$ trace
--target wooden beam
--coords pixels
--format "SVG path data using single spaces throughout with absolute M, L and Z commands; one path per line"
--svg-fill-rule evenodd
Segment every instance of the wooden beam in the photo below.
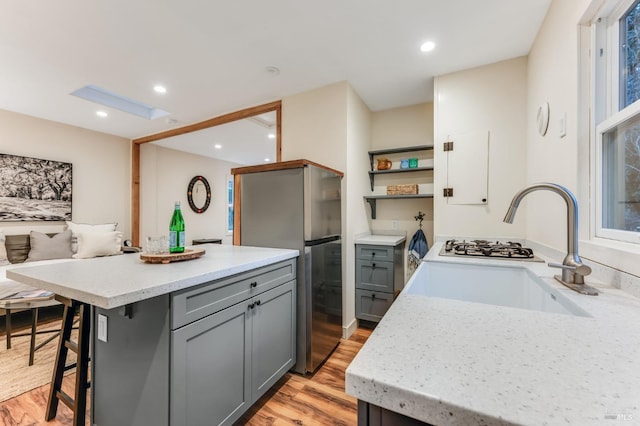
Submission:
M 132 198 L 131 207 L 131 226 L 132 242 L 133 246 L 140 246 L 140 169 L 140 154 L 141 148 L 139 144 L 132 143 L 132 170 L 131 174 L 132 178 L 131 194 Z
M 267 112 L 276 111 L 276 161 L 281 162 L 281 100 L 269 103 L 252 107 L 213 118 L 200 122 L 132 140 L 132 182 L 131 211 L 132 241 L 135 246 L 139 246 L 140 232 L 140 145 L 146 143 L 152 142 L 166 138 L 185 134 L 197 131 L 262 114 Z M 239 230 L 239 213 L 236 217 L 236 211 L 234 206 L 234 244 L 239 245 L 239 235 L 236 239 L 235 232 L 236 225 Z M 234 188 L 235 193 L 234 202 L 239 193 Z
M 277 101 L 271 103 L 257 106 L 219 116 L 200 122 L 174 129 L 139 138 L 133 140 L 133 143 L 138 144 L 151 142 L 196 131 L 239 120 L 272 111 L 279 111 L 281 106 L 281 101 Z M 277 113 L 277 120 L 279 120 L 279 114 Z

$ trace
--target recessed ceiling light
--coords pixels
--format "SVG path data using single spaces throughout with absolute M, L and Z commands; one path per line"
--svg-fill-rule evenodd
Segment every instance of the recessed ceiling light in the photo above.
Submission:
M 275 134 L 271 133 L 269 135 L 268 133 L 268 138 L 271 139 L 275 139 Z
M 216 149 L 221 149 L 222 147 L 223 146 L 219 144 L 215 144 L 214 147 Z
M 104 111 L 100 110 L 98 111 L 96 111 L 96 115 L 103 118 L 108 116 L 108 113 Z
M 164 86 L 160 85 L 157 85 L 153 87 L 154 91 L 158 93 L 163 94 L 167 92 L 167 90 Z
M 269 158 L 265 158 L 264 160 L 265 162 L 269 162 L 271 160 Z
M 427 41 L 421 45 L 420 50 L 423 52 L 427 52 L 432 51 L 435 47 L 435 43 L 432 41 Z

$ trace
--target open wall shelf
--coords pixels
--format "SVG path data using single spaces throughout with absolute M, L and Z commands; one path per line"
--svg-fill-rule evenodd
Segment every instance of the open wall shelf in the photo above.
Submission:
M 364 199 L 370 204 L 371 208 L 371 215 L 372 219 L 376 219 L 376 204 L 377 200 L 386 199 L 405 199 L 428 198 L 433 198 L 433 194 L 411 194 L 407 195 L 379 195 L 365 196 Z
M 420 172 L 434 170 L 433 166 L 400 169 L 374 170 L 374 160 L 375 156 L 403 153 L 407 153 L 419 151 L 426 151 L 433 150 L 433 146 L 429 145 L 420 145 L 411 147 L 395 148 L 369 151 L 370 167 L 369 175 L 371 190 L 374 191 L 374 186 L 375 176 L 380 175 L 400 173 L 407 173 Z M 376 219 L 376 204 L 377 200 L 386 199 L 404 199 L 427 198 L 433 198 L 433 194 L 408 194 L 406 195 L 377 195 L 365 196 L 364 199 L 371 205 L 371 215 L 372 219 Z
M 402 169 L 377 170 L 373 170 L 368 172 L 369 173 L 370 185 L 372 192 L 374 189 L 374 184 L 375 176 L 378 175 L 398 173 L 416 172 L 432 170 L 435 168 L 431 166 L 429 167 L 422 167 Z

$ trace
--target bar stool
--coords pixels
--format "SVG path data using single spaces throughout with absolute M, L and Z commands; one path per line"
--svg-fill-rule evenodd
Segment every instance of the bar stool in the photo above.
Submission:
M 91 312 L 91 305 L 56 295 L 56 300 L 64 304 L 63 320 L 51 385 L 45 417 L 45 421 L 49 421 L 56 417 L 58 405 L 60 401 L 73 411 L 73 426 L 85 426 L 87 394 L 90 384 L 88 376 Z M 76 378 L 73 398 L 62 390 L 62 383 L 65 371 L 76 366 Z M 78 323 L 78 338 L 75 342 L 70 339 L 76 311 L 79 315 Z M 69 350 L 76 353 L 76 363 L 66 367 L 66 359 Z
M 0 309 L 4 309 L 5 313 L 6 327 L 6 345 L 7 349 L 11 349 L 12 345 L 12 338 L 28 336 L 31 336 L 29 355 L 29 366 L 33 366 L 34 360 L 35 352 L 56 338 L 59 334 L 59 330 L 49 330 L 37 331 L 38 312 L 39 308 L 59 305 L 60 303 L 54 299 L 54 294 L 50 294 L 45 296 L 18 298 L 20 299 L 10 298 L 0 299 Z M 23 311 L 27 309 L 31 311 L 31 329 L 29 333 L 13 333 L 11 315 L 17 311 Z M 36 336 L 39 334 L 51 334 L 53 335 L 36 345 Z

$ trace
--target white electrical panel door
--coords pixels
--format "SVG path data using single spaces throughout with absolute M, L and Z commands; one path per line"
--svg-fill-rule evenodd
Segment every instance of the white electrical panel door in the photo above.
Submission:
M 450 194 L 446 195 L 447 204 L 464 205 L 474 205 L 488 204 L 488 170 L 489 148 L 489 131 L 477 131 L 467 133 L 448 136 L 451 149 L 444 152 L 447 156 L 447 188 Z

